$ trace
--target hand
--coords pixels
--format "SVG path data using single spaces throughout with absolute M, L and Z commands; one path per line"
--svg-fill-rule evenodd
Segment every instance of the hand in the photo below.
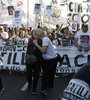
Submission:
M 37 39 L 34 39 L 33 42 L 36 46 L 38 43 L 37 44 Z
M 0 30 L 0 36 L 2 32 Z
M 0 60 L 3 61 L 2 55 L 1 57 L 0 55 Z
M 82 47 L 78 46 L 78 50 L 81 51 L 82 51 Z
M 86 47 L 84 51 L 87 52 L 90 50 L 90 48 L 88 46 L 87 49 Z

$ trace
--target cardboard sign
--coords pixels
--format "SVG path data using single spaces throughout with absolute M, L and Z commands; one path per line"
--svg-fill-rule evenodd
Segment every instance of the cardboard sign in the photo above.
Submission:
M 53 8 L 53 14 L 50 16 L 57 18 L 61 17 L 60 16 L 61 11 L 60 10 L 59 8 Z
M 23 24 L 22 23 L 22 14 L 20 10 L 15 10 L 14 13 L 14 24 L 15 26 Z
M 53 14 L 53 9 L 52 5 L 47 5 L 46 8 L 46 14 L 50 14 L 49 15 Z
M 34 14 L 41 14 L 41 4 L 35 4 L 34 9 Z
M 72 31 L 77 31 L 77 22 L 73 20 L 72 20 L 70 21 L 69 22 L 69 30 Z

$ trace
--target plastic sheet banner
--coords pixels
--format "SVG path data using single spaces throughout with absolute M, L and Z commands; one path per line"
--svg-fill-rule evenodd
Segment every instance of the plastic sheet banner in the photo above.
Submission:
M 59 73 L 75 73 L 79 70 L 77 69 L 80 69 L 83 65 L 84 64 L 88 62 L 90 62 L 90 51 L 86 52 L 82 51 L 83 52 L 79 52 L 77 48 L 73 46 L 59 47 L 60 46 L 56 47 L 55 48 L 56 52 L 61 55 L 63 59 L 62 63 L 58 63 L 56 72 Z
M 0 69 L 5 70 L 19 71 L 25 71 L 26 70 L 25 61 L 26 47 L 25 46 L 21 47 L 15 46 L 3 46 L 1 47 L 0 48 L 0 54 L 3 58 L 3 64 L 4 65 L 0 66 Z
M 85 51 L 79 52 L 76 47 L 72 46 L 60 47 L 62 46 L 58 46 L 56 47 L 55 48 L 56 52 L 62 56 L 63 58 L 63 59 L 62 63 L 58 62 L 56 72 L 59 73 L 74 73 L 78 71 L 78 69 L 80 69 L 84 63 L 86 63 L 90 61 L 90 51 L 88 52 L 83 52 Z M 0 66 L 0 69 L 5 70 L 20 71 L 26 71 L 25 60 L 26 48 L 25 46 L 21 47 L 19 47 L 15 45 L 16 46 L 1 46 L 0 49 L 0 55 L 2 55 L 3 59 L 3 64 L 4 65 Z

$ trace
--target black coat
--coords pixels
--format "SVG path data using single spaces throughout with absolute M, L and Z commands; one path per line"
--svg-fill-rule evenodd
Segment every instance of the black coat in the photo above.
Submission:
M 73 78 L 75 79 L 79 79 L 85 81 L 90 87 L 90 63 L 85 64 L 76 74 L 75 74 Z

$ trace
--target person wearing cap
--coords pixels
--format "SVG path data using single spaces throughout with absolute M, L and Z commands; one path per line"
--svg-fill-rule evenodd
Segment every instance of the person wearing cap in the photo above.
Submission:
M 90 34 L 88 30 L 88 24 L 84 24 L 86 23 L 82 24 L 82 29 L 76 33 L 74 40 L 74 43 L 78 49 L 80 51 L 84 50 L 86 52 L 90 50 Z
M 0 26 L 0 45 L 4 45 L 4 43 L 9 37 L 8 33 L 6 32 L 4 32 L 4 30 L 3 26 Z

